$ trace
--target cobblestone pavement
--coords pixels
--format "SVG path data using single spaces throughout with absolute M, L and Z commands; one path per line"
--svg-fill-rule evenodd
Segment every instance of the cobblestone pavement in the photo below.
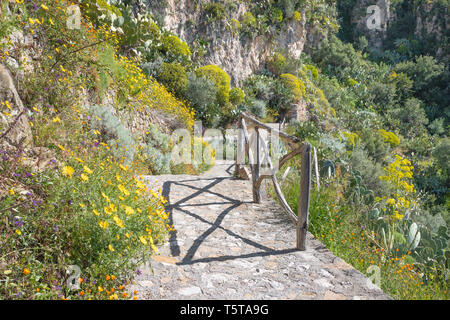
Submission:
M 257 205 L 252 203 L 251 182 L 232 178 L 234 167 L 231 162 L 219 161 L 212 170 L 201 176 L 171 175 L 146 177 L 148 183 L 155 187 L 161 187 L 164 195 L 169 200 L 167 210 L 171 212 L 171 218 L 176 230 L 170 234 L 169 242 L 160 248 L 159 255 L 153 257 L 151 264 L 140 268 L 142 274 L 136 277 L 132 290 L 138 290 L 138 299 L 233 299 L 244 300 L 248 299 L 267 300 L 290 299 L 300 300 L 307 299 L 329 299 L 333 300 L 356 299 L 391 299 L 361 273 L 334 255 L 309 233 L 307 240 L 307 250 L 302 252 L 295 249 L 295 227 L 276 202 L 265 194 L 262 204 Z

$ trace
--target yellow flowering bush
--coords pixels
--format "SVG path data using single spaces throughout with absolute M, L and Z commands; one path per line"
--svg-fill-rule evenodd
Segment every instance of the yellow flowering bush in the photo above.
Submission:
M 416 190 L 412 182 L 414 168 L 409 160 L 396 154 L 395 160 L 384 169 L 385 175 L 379 177 L 379 179 L 388 182 L 392 189 L 391 194 L 382 198 L 379 197 L 375 198 L 376 204 L 376 208 L 374 212 L 382 213 L 382 219 L 376 221 L 376 225 L 374 229 L 378 230 L 378 239 L 373 235 L 372 240 L 383 248 L 386 254 L 401 252 L 403 254 L 410 249 L 407 245 L 406 238 L 411 224 L 409 220 L 413 208 L 417 203 L 414 199 Z
M 128 105 L 132 108 L 137 108 L 142 111 L 145 108 L 154 108 L 162 110 L 179 118 L 187 127 L 189 129 L 193 128 L 194 122 L 194 110 L 187 106 L 179 100 L 162 85 L 153 79 L 146 76 L 137 64 L 135 60 L 123 56 L 119 58 L 120 68 L 124 71 L 118 80 L 119 87 L 125 91 L 124 96 L 128 101 Z

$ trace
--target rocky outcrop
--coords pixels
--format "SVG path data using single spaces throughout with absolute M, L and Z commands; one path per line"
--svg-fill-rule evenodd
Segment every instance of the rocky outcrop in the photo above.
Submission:
M 33 147 L 33 139 L 30 125 L 28 121 L 26 111 L 17 91 L 11 74 L 5 66 L 0 65 L 0 100 L 2 111 L 0 114 L 0 145 L 3 146 L 7 145 L 10 147 L 19 147 L 20 145 L 24 147 Z
M 367 39 L 371 47 L 376 50 L 381 50 L 383 45 L 383 41 L 387 36 L 388 25 L 392 21 L 393 17 L 391 11 L 390 0 L 358 0 L 352 12 L 352 23 L 355 27 L 355 36 L 359 36 L 364 35 Z
M 416 27 L 415 32 L 415 36 L 422 39 L 432 39 L 434 43 L 439 44 L 437 49 L 436 56 L 440 58 L 448 61 L 450 57 L 449 40 L 450 21 L 449 16 L 449 5 L 445 6 L 438 3 L 429 3 L 425 2 L 420 5 L 417 11 Z
M 26 166 L 31 168 L 35 171 L 41 171 L 56 164 L 55 156 L 54 152 L 47 148 L 39 147 L 35 147 L 33 143 L 33 137 L 30 124 L 27 115 L 27 111 L 24 106 L 17 91 L 11 74 L 7 68 L 0 64 L 0 100 L 1 104 L 0 123 L 0 148 L 4 154 L 13 155 Z
M 294 104 L 292 104 L 291 108 L 287 113 L 285 116 L 287 122 L 291 121 L 292 120 L 303 122 L 308 120 L 308 113 L 306 101 L 305 102 L 303 99 L 299 102 Z
M 448 36 L 449 24 L 448 5 L 438 1 L 406 2 L 394 4 L 389 0 L 356 0 L 356 3 L 351 13 L 351 19 L 353 34 L 355 40 L 362 35 L 366 37 L 371 48 L 379 51 L 383 50 L 384 45 L 388 39 L 398 35 L 397 28 L 404 28 L 404 24 L 410 24 L 409 36 L 404 35 L 405 38 L 411 38 L 416 37 L 422 41 L 427 40 L 431 47 L 427 47 L 430 54 L 435 54 L 439 58 L 448 60 L 449 53 Z
M 214 1 L 206 0 L 195 1 L 189 0 L 167 0 L 165 7 L 150 0 L 148 10 L 157 15 L 164 17 L 164 27 L 192 45 L 196 41 L 200 39 L 206 44 L 206 53 L 202 58 L 202 65 L 212 64 L 218 65 L 231 76 L 233 85 L 240 84 L 245 78 L 264 67 L 267 57 L 276 50 L 288 51 L 293 56 L 298 58 L 302 53 L 307 33 L 304 22 L 287 21 L 276 37 L 272 37 L 265 35 L 252 38 L 242 34 L 234 28 L 233 24 L 241 19 L 243 14 L 249 11 L 249 5 L 245 2 L 236 3 L 234 8 L 227 18 L 212 22 L 206 20 L 201 9 L 203 4 Z

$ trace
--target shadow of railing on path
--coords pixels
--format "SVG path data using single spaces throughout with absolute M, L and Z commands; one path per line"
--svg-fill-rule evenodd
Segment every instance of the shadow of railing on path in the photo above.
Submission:
M 208 229 L 196 238 L 181 261 L 176 264 L 181 265 L 187 265 L 204 262 L 219 261 L 223 261 L 261 256 L 280 255 L 295 252 L 296 248 L 280 250 L 275 250 L 242 236 L 231 230 L 226 228 L 221 225 L 226 216 L 233 210 L 244 204 L 253 204 L 253 201 L 244 201 L 238 200 L 211 190 L 214 187 L 227 180 L 236 180 L 232 177 L 228 177 L 208 178 L 206 177 L 202 179 L 190 179 L 179 181 L 168 181 L 163 184 L 162 194 L 168 201 L 165 207 L 167 213 L 169 213 L 169 224 L 174 225 L 175 230 L 169 232 L 169 239 L 170 251 L 172 256 L 181 256 L 181 251 L 178 243 L 176 226 L 173 220 L 173 210 L 175 209 L 179 212 L 190 216 L 196 219 L 200 222 L 210 225 Z M 206 238 L 208 238 L 215 230 L 221 230 L 245 243 L 263 251 L 234 256 L 227 255 L 216 257 L 193 259 L 196 253 Z M 188 207 L 206 206 L 207 205 L 231 205 L 227 208 L 219 212 L 214 222 L 209 221 L 197 214 L 185 208 Z M 187 187 L 194 190 L 193 193 L 178 201 L 171 203 L 170 193 L 173 186 Z M 211 194 L 224 200 L 223 201 L 195 204 L 187 204 L 187 202 L 206 193 Z M 198 182 L 201 181 L 212 181 L 204 187 L 199 187 L 189 184 L 189 182 Z

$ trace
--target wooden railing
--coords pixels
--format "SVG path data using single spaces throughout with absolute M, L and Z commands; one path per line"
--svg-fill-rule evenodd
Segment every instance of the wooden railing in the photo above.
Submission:
M 261 195 L 260 188 L 264 179 L 271 179 L 273 183 L 277 196 L 283 208 L 288 216 L 296 226 L 297 236 L 296 248 L 299 250 L 306 250 L 306 238 L 308 227 L 308 220 L 310 200 L 311 174 L 311 144 L 304 142 L 302 143 L 297 137 L 289 135 L 279 130 L 273 128 L 242 112 L 239 124 L 241 130 L 238 139 L 238 153 L 244 151 L 239 148 L 245 148 L 245 155 L 248 156 L 252 179 L 253 201 L 257 203 L 261 203 Z M 298 155 L 302 156 L 300 178 L 300 191 L 298 203 L 298 214 L 295 214 L 287 202 L 282 192 L 276 176 L 276 171 L 280 170 L 288 161 Z M 290 151 L 279 160 L 278 169 L 274 168 L 267 143 L 261 136 L 260 130 L 267 130 L 270 134 L 274 134 L 285 141 Z M 250 139 L 248 126 L 254 127 L 256 138 L 256 148 L 252 148 L 252 144 L 254 139 Z M 269 170 L 262 174 L 261 169 L 262 162 L 261 159 L 266 160 Z M 238 157 L 236 164 L 236 172 L 239 172 L 240 168 L 245 163 Z M 256 149 L 256 160 L 255 158 L 252 149 Z

